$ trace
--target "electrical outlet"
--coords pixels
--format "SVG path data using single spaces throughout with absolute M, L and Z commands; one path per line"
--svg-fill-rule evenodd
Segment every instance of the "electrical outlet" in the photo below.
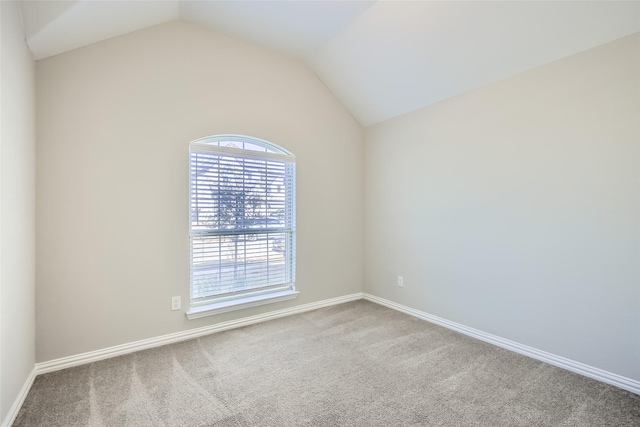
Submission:
M 404 285 L 404 281 L 403 276 L 398 276 L 397 279 L 397 284 L 399 287 L 403 287 Z
M 179 296 L 175 296 L 177 297 L 172 297 L 172 301 L 171 308 L 172 311 L 179 310 L 180 310 L 181 306 L 181 297 Z

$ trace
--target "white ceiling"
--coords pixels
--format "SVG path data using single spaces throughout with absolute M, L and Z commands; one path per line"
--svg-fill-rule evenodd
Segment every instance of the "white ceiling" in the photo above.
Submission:
M 529 1 L 421 2 L 378 2 L 327 44 L 312 57 L 312 67 L 361 123 L 367 126 L 427 105 L 616 39 L 640 30 L 640 2 Z
M 165 22 L 181 19 L 300 58 L 311 67 L 362 125 L 367 126 L 610 41 L 640 31 L 640 2 L 636 1 L 377 1 L 276 1 L 148 0 L 128 1 L 116 0 L 42 1 L 22 0 L 26 41 L 37 60 L 113 37 Z

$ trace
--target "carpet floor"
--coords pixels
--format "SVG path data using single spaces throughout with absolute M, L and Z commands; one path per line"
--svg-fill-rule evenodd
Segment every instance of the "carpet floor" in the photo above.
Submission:
M 318 426 L 640 426 L 640 396 L 494 346 L 369 302 L 356 301 L 309 312 L 38 376 L 13 426 L 89 426 L 94 427 L 137 426 Z

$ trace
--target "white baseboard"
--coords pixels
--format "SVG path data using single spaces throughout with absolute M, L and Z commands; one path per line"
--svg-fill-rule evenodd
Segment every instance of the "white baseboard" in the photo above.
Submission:
M 0 427 L 11 427 L 37 375 L 64 369 L 159 346 L 186 340 L 210 334 L 305 312 L 321 308 L 357 300 L 364 299 L 410 315 L 501 347 L 562 368 L 600 381 L 640 395 L 640 381 L 631 379 L 506 339 L 465 326 L 367 293 L 356 293 L 329 299 L 265 313 L 203 327 L 120 345 L 36 364 Z
M 10 427 L 15 420 L 37 375 L 56 371 L 97 361 L 138 351 L 186 340 L 214 333 L 280 318 L 334 305 L 362 299 L 363 293 L 352 294 L 265 313 L 194 329 L 147 339 L 71 356 L 40 363 L 36 363 L 14 403 L 7 414 L 0 427 Z
M 579 374 L 601 381 L 640 395 L 640 381 L 635 380 L 559 356 L 475 329 L 393 302 L 367 293 L 363 293 L 364 299 L 410 315 L 495 345 Z
M 37 375 L 36 367 L 34 367 L 28 376 L 22 388 L 19 393 L 0 426 L 3 427 L 10 427 L 15 420 L 30 390 Z
M 214 333 L 258 323 L 278 318 L 297 314 L 329 306 L 362 299 L 362 292 L 329 299 L 265 313 L 225 322 L 142 340 L 98 350 L 35 364 L 36 375 L 60 370 L 97 361 L 134 352 L 190 339 Z

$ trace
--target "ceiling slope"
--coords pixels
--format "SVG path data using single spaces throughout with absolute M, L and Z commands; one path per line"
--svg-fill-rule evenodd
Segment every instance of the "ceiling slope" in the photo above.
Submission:
M 114 37 L 162 23 L 180 19 L 179 12 L 179 1 L 122 1 L 112 0 L 90 1 L 22 1 L 22 9 L 24 26 L 27 43 L 36 60 L 51 56 Z
M 202 1 L 186 1 L 182 0 L 180 8 L 181 19 L 202 25 L 231 36 L 255 43 L 300 58 L 306 58 L 318 50 L 372 5 L 375 1 Z
M 22 0 L 26 40 L 36 59 L 40 59 L 153 25 L 180 19 L 208 27 L 216 31 L 296 57 L 306 62 L 363 126 L 368 126 L 622 37 L 640 30 L 640 2 L 634 1 L 356 1 L 314 1 L 100 0 L 59 1 Z
M 365 127 L 447 98 L 625 36 L 640 30 L 640 2 L 584 2 L 580 1 L 548 2 L 444 2 L 429 1 L 425 2 L 378 2 L 315 55 L 311 63 L 315 71 Z

